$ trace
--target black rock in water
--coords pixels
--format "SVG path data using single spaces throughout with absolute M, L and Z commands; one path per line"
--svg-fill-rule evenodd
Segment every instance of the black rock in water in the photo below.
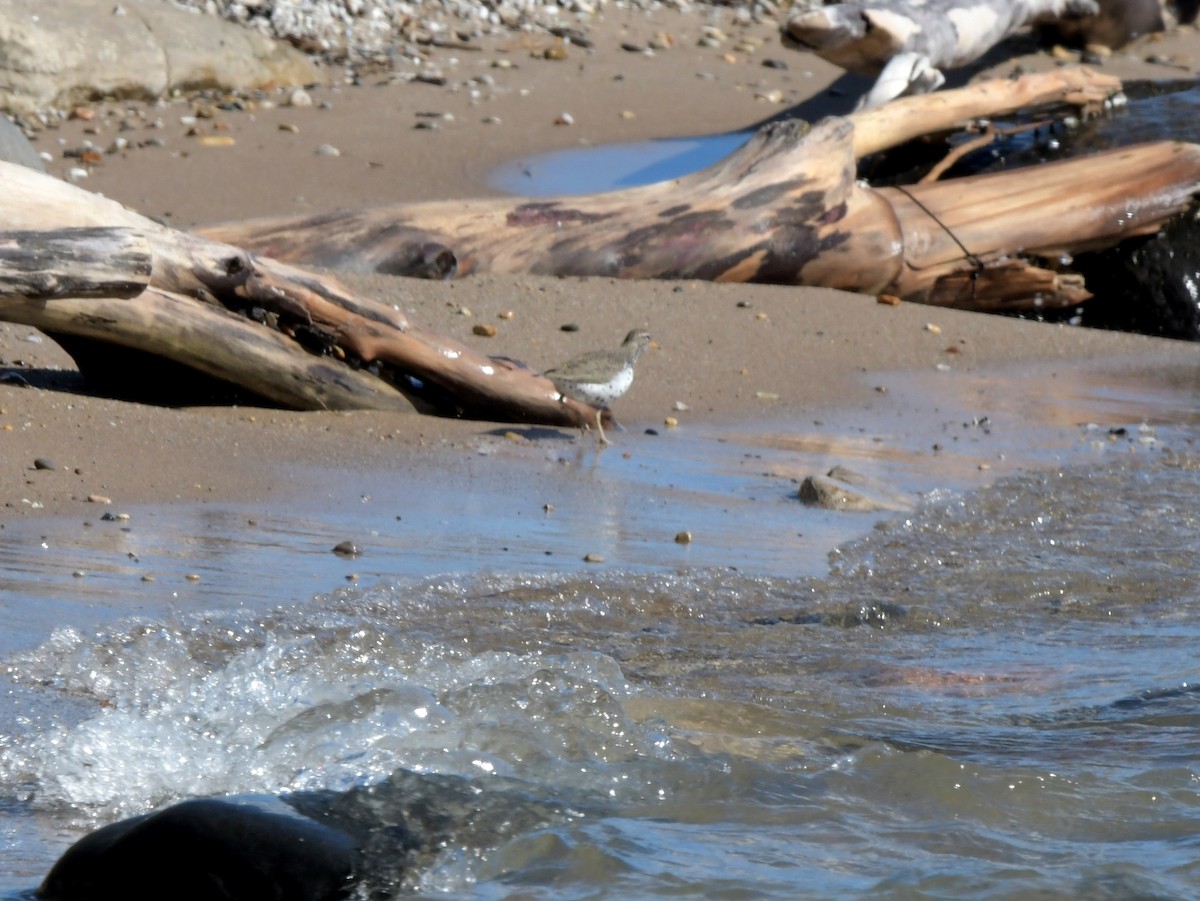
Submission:
M 182 802 L 162 811 L 115 823 L 90 833 L 65 851 L 37 891 L 37 897 L 49 901 L 96 901 L 101 898 L 128 901 L 330 901 L 348 896 L 358 877 L 360 852 L 357 842 L 344 833 L 307 818 L 226 800 L 202 799 Z

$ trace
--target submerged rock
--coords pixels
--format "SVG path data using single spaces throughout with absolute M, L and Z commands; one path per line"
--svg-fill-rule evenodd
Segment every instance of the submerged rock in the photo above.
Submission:
M 835 466 L 825 475 L 811 475 L 802 482 L 797 495 L 804 503 L 833 510 L 864 512 L 882 511 L 903 512 L 912 510 L 915 506 L 911 498 L 882 481 L 853 471 L 841 466 Z

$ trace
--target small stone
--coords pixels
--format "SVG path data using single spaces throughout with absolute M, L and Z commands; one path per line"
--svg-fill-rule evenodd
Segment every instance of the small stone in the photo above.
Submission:
M 890 511 L 899 512 L 911 510 L 915 500 L 882 480 L 855 472 L 842 466 L 835 466 L 824 475 L 811 475 L 803 481 L 796 496 L 807 504 L 833 510 L 868 512 L 877 511 Z
M 548 514 L 554 512 L 555 508 L 555 505 L 551 503 L 545 503 L 543 506 L 543 511 Z
M 589 563 L 603 563 L 605 558 L 601 555 L 593 553 L 588 553 L 583 558 L 584 562 Z
M 185 578 L 188 582 L 197 583 L 201 581 L 201 576 L 197 573 L 189 573 L 185 575 Z
M 75 578 L 84 578 L 86 575 L 85 571 L 81 570 L 74 570 L 71 575 Z
M 632 111 L 628 110 L 622 110 L 619 115 L 621 119 L 627 120 L 631 120 L 636 118 L 636 114 Z
M 676 417 L 666 417 L 664 421 L 664 425 L 668 428 L 674 428 L 678 426 L 678 421 Z
M 89 503 L 93 503 L 103 505 L 111 505 L 113 501 L 109 497 L 97 494 L 89 494 L 86 499 Z
M 297 87 L 293 90 L 289 96 L 287 102 L 289 106 L 296 107 L 311 107 L 313 104 L 313 100 L 310 94 L 302 88 Z
M 925 330 L 930 333 L 935 335 L 940 334 L 942 330 L 940 326 L 934 323 L 927 323 L 924 327 Z
M 513 320 L 515 313 L 511 310 L 505 310 L 498 313 L 498 318 L 505 320 Z
M 156 577 L 151 574 L 145 574 L 141 576 L 141 582 L 156 582 Z
M 343 541 L 334 546 L 331 550 L 334 554 L 345 557 L 358 557 L 362 552 L 358 545 L 351 541 Z
M 204 146 L 217 147 L 228 147 L 233 146 L 237 143 L 234 137 L 226 135 L 206 135 L 199 138 L 199 143 Z
M 51 458 L 36 458 L 33 462 L 34 469 L 39 470 L 47 470 L 52 471 L 57 469 L 57 465 Z
M 290 123 L 280 123 L 277 130 L 290 133 L 298 133 L 300 129 L 297 125 Z
M 319 144 L 315 150 L 316 155 L 321 156 L 336 157 L 340 156 L 340 150 L 337 148 L 329 144 Z
M 483 337 L 494 337 L 498 331 L 494 325 L 480 323 L 473 326 L 472 330 L 473 334 Z
M 544 49 L 539 56 L 547 60 L 563 60 L 567 59 L 567 51 L 564 45 L 554 45 Z M 535 57 L 540 54 L 533 53 Z
M 688 411 L 690 408 L 688 404 L 682 401 L 677 400 L 672 404 L 672 409 L 676 411 Z
M 580 326 L 575 323 L 566 323 L 560 326 L 560 331 L 567 332 L 576 332 L 580 330 Z
M 761 65 L 764 67 L 779 70 L 787 70 L 788 68 L 786 61 L 773 58 L 767 58 L 762 61 Z
M 555 118 L 554 123 L 555 125 L 566 126 L 573 125 L 575 121 L 572 115 L 569 113 L 564 112 Z
M 901 299 L 894 295 L 885 293 L 877 296 L 877 300 L 878 304 L 894 306 L 901 304 Z
M 692 532 L 684 530 L 677 533 L 674 538 L 675 543 L 682 544 L 690 544 L 692 541 Z

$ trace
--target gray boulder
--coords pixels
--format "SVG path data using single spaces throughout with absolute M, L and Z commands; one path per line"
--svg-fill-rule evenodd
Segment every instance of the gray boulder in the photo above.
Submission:
M 0 160 L 13 163 L 31 168 L 37 171 L 45 171 L 43 161 L 36 150 L 23 133 L 7 116 L 0 114 Z
M 281 85 L 306 84 L 321 80 L 315 62 L 291 47 L 221 19 L 181 9 L 161 0 L 52 0 L 0 0 L 0 110 L 23 114 L 50 107 L 65 107 L 101 96 L 155 98 L 177 88 L 252 88 L 271 82 Z

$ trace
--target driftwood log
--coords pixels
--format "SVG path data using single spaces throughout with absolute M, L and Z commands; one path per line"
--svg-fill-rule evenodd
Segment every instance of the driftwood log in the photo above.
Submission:
M 901 100 L 847 118 L 829 118 L 810 128 L 796 121 L 767 125 L 741 149 L 709 169 L 679 179 L 605 194 L 535 200 L 502 198 L 409 204 L 307 217 L 252 221 L 207 229 L 207 236 L 296 263 L 406 275 L 450 277 L 485 271 L 632 278 L 696 279 L 824 286 L 983 310 L 1052 308 L 1074 305 L 1090 296 L 1078 277 L 1060 271 L 1059 257 L 1154 231 L 1183 207 L 1199 183 L 1200 147 L 1165 142 L 1022 170 L 907 188 L 874 189 L 856 182 L 857 159 L 925 133 L 949 130 L 969 119 L 1052 103 L 1098 105 L 1120 88 L 1114 79 L 1078 67 Z
M 282 406 L 303 409 L 412 409 L 410 398 L 427 399 L 433 386 L 444 413 L 582 427 L 595 419 L 595 410 L 559 395 L 550 381 L 511 361 L 493 359 L 409 321 L 392 307 L 356 295 L 330 276 L 317 276 L 233 247 L 168 229 L 101 197 L 21 167 L 0 163 L 5 224 L 22 230 L 0 232 L 0 319 L 36 327 L 53 335 L 68 335 L 160 356 L 252 392 Z
M 804 7 L 790 18 L 783 29 L 785 40 L 847 70 L 879 77 L 860 103 L 862 109 L 875 107 L 906 94 L 918 94 L 938 89 L 945 81 L 943 69 L 961 67 L 981 57 L 992 47 L 1031 23 L 1094 16 L 1101 11 L 1095 0 L 871 0 L 857 0 L 812 8 Z
M 482 270 L 643 278 L 688 278 L 821 285 L 979 309 L 1074 304 L 1088 295 L 1078 278 L 1061 271 L 1059 257 L 1157 231 L 1200 187 L 1200 146 L 1163 142 L 1010 174 L 875 190 L 855 181 L 856 159 L 925 132 L 951 128 L 966 119 L 1051 102 L 1097 105 L 1120 86 L 1114 80 L 1082 70 L 1064 70 L 899 101 L 846 119 L 829 119 L 808 130 L 798 123 L 769 126 L 727 160 L 691 177 L 610 194 L 542 201 L 503 199 L 411 205 L 300 220 L 257 222 L 211 229 L 202 236 L 180 233 L 64 182 L 15 166 L 0 163 L 0 319 L 157 355 L 239 386 L 281 405 L 305 409 L 406 408 L 412 403 L 454 415 L 579 427 L 595 418 L 595 410 L 560 396 L 550 381 L 512 361 L 489 358 L 410 321 L 392 307 L 355 294 L 332 277 L 295 268 L 289 262 L 446 277 Z

